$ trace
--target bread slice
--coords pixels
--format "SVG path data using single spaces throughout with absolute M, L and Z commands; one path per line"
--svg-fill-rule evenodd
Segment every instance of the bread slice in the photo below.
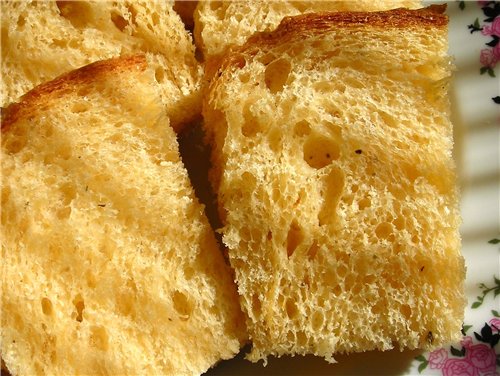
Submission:
M 15 101 L 23 94 L 37 85 L 55 78 L 61 74 L 98 60 L 142 52 L 150 52 L 155 58 L 155 78 L 161 85 L 161 93 L 172 125 L 177 130 L 198 116 L 201 110 L 200 84 L 202 73 L 202 69 L 194 57 L 194 45 L 179 16 L 173 9 L 173 1 L 149 1 L 145 0 L 133 1 L 48 1 L 22 0 L 22 1 L 1 1 L 2 54 L 1 69 L 3 83 L 0 93 L 2 107 Z
M 143 55 L 94 63 L 36 88 L 5 110 L 2 122 L 2 270 L 1 355 L 11 373 L 33 375 L 120 374 L 199 375 L 219 360 L 233 357 L 247 336 L 231 270 L 224 260 L 200 204 L 196 198 L 178 153 L 177 141 L 161 102 L 158 87 L 154 82 L 154 66 L 149 66 Z
M 322 13 L 286 18 L 275 31 L 257 35 L 219 61 L 208 62 L 208 71 L 213 73 L 204 101 L 205 130 L 213 149 L 213 181 L 224 226 L 221 231 L 234 269 L 253 347 L 249 358 L 254 361 L 273 355 L 313 353 L 331 360 L 332 353 L 346 353 L 377 349 L 434 348 L 459 338 L 465 305 L 464 290 L 465 266 L 460 252 L 458 195 L 452 149 L 452 125 L 449 119 L 449 99 L 447 95 L 451 66 L 447 51 L 447 20 L 443 7 L 435 6 L 420 10 L 396 10 L 372 13 Z
M 265 0 L 221 1 L 205 0 L 207 1 L 199 1 L 194 16 L 195 30 L 194 28 L 195 41 L 205 57 L 216 55 L 222 53 L 231 45 L 241 45 L 255 32 L 269 31 L 274 30 L 285 16 L 293 16 L 306 13 L 326 11 L 375 11 L 386 10 L 400 7 L 413 8 L 421 8 L 421 2 L 416 0 L 368 0 L 346 1 L 297 1 L 281 0 L 269 1 Z

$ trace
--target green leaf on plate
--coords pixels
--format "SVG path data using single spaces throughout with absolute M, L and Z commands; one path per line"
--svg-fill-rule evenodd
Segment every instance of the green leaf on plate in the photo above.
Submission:
M 419 373 L 420 373 L 424 370 L 425 370 L 428 364 L 428 361 L 424 361 L 426 362 L 421 363 L 418 368 Z
M 460 1 L 459 4 L 459 8 L 460 10 L 464 10 L 465 8 L 465 1 Z
M 475 309 L 481 306 L 482 303 L 480 302 L 474 302 L 471 307 L 473 309 Z
M 490 240 L 487 242 L 490 244 L 498 244 L 500 243 L 500 239 L 496 238 L 494 238 Z
M 495 77 L 496 77 L 493 69 L 490 67 L 487 71 L 489 76 L 494 78 Z
M 415 359 L 420 361 L 423 362 L 427 361 L 425 357 L 423 355 L 419 355 L 415 357 Z
M 463 328 L 462 333 L 465 335 L 470 328 L 472 328 L 472 325 L 463 325 Z
M 492 310 L 491 313 L 492 313 L 494 317 L 500 317 L 500 313 L 498 311 L 494 310 Z

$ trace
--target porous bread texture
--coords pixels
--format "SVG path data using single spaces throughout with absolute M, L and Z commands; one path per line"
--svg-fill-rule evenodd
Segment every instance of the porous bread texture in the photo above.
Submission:
M 417 11 L 401 10 L 372 13 L 325 13 L 286 18 L 276 31 L 257 35 L 220 61 L 208 62 L 208 71 L 214 73 L 204 100 L 205 129 L 213 150 L 212 180 L 224 226 L 221 230 L 236 278 L 253 348 L 248 357 L 252 362 L 273 355 L 313 353 L 332 361 L 332 354 L 399 348 L 435 348 L 459 339 L 465 306 L 464 289 L 465 270 L 458 228 L 460 223 L 448 95 L 451 66 L 447 54 L 447 19 L 439 6 Z
M 204 58 L 222 53 L 232 45 L 242 45 L 253 33 L 274 30 L 285 16 L 293 16 L 306 13 L 328 11 L 378 11 L 402 7 L 409 8 L 421 8 L 421 2 L 416 0 L 388 0 L 326 1 L 300 1 L 278 0 L 270 1 L 266 0 L 220 1 L 207 0 L 198 2 L 194 15 L 195 24 L 194 33 L 196 45 L 201 50 Z
M 180 17 L 173 9 L 173 1 L 33 1 L 1 1 L 1 28 L 2 32 L 1 59 L 2 87 L 0 93 L 2 106 L 6 106 L 37 85 L 53 79 L 66 72 L 98 60 L 144 52 L 151 53 L 155 58 L 155 80 L 160 83 L 162 97 L 173 127 L 178 131 L 186 124 L 198 116 L 201 110 L 201 97 L 200 88 L 202 69 L 195 58 L 192 37 L 185 29 Z
M 2 256 L 1 354 L 12 375 L 138 374 L 199 375 L 220 360 L 234 357 L 246 336 L 242 315 L 231 270 L 224 260 L 200 204 L 197 200 L 179 156 L 176 135 L 169 125 L 154 79 L 154 67 L 148 66 L 143 55 L 95 63 L 38 87 L 5 110 L 2 125 L 2 210 L 1 214 Z

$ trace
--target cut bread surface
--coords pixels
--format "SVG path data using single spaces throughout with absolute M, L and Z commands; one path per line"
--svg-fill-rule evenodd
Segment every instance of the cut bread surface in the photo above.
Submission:
M 220 54 L 233 45 L 243 45 L 249 37 L 257 32 L 270 31 L 275 29 L 284 17 L 316 12 L 329 11 L 377 11 L 403 7 L 408 8 L 421 8 L 421 2 L 413 0 L 379 1 L 368 0 L 346 1 L 294 1 L 282 0 L 268 1 L 264 0 L 248 1 L 199 1 L 194 14 L 195 26 L 194 33 L 196 43 L 205 58 Z
M 391 348 L 431 349 L 459 339 L 465 306 L 464 289 L 465 266 L 460 251 L 458 196 L 454 163 L 451 155 L 453 143 L 447 91 L 452 67 L 447 52 L 447 18 L 442 7 L 436 6 L 420 10 L 396 10 L 372 13 L 322 13 L 286 18 L 274 32 L 257 34 L 222 58 L 207 61 L 207 70 L 211 80 L 205 96 L 203 112 L 207 137 L 213 148 L 212 180 L 224 226 L 221 230 L 236 277 L 253 347 L 248 359 L 255 361 L 273 355 L 313 353 L 332 361 L 332 354 Z
M 2 113 L 2 259 L 1 354 L 11 374 L 143 374 L 199 375 L 220 360 L 234 357 L 247 336 L 232 275 L 221 254 L 201 205 L 196 198 L 180 158 L 175 133 L 170 127 L 154 76 L 154 65 L 149 65 L 144 55 L 94 63 L 36 88 Z
M 161 95 L 173 128 L 178 130 L 199 115 L 201 103 L 200 84 L 202 70 L 194 56 L 194 45 L 179 16 L 173 9 L 173 1 L 33 1 L 1 1 L 2 57 L 1 68 L 3 84 L 0 92 L 2 106 L 6 106 L 34 87 L 69 71 L 98 60 L 138 53 L 149 53 L 155 69 L 155 80 L 160 83 Z

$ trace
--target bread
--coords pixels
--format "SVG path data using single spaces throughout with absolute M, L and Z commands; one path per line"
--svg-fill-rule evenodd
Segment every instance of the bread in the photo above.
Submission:
M 452 151 L 452 128 L 447 91 L 452 67 L 447 52 L 447 20 L 443 7 L 434 6 L 420 10 L 398 10 L 370 13 L 320 13 L 286 18 L 274 32 L 257 34 L 223 58 L 207 62 L 210 82 L 205 95 L 203 111 L 208 142 L 213 146 L 212 180 L 224 226 L 221 230 L 235 275 L 253 346 L 248 359 L 255 361 L 273 355 L 312 353 L 333 361 L 332 354 L 401 348 L 435 348 L 459 339 L 464 311 L 464 261 L 460 253 L 458 193 Z
M 172 125 L 178 131 L 186 124 L 198 116 L 201 110 L 200 86 L 202 69 L 194 57 L 194 45 L 179 16 L 173 9 L 173 1 L 56 1 L 23 1 L 1 1 L 2 54 L 1 69 L 3 83 L 0 93 L 1 106 L 6 106 L 37 85 L 55 78 L 61 74 L 98 60 L 142 52 L 147 52 L 154 56 L 155 78 L 161 85 L 161 93 Z
M 232 274 L 225 262 L 200 204 L 197 200 L 179 156 L 177 142 L 160 98 L 160 89 L 154 81 L 155 67 L 141 55 L 94 63 L 36 88 L 3 112 L 1 157 L 2 169 L 2 259 L 1 354 L 12 375 L 141 374 L 177 375 L 199 375 L 219 360 L 233 357 L 247 337 Z
M 306 13 L 326 11 L 371 11 L 384 10 L 401 7 L 416 8 L 421 7 L 421 2 L 416 0 L 368 0 L 346 1 L 297 1 L 281 0 L 269 1 L 265 0 L 243 1 L 217 1 L 208 0 L 199 2 L 194 15 L 195 28 L 194 32 L 196 44 L 205 57 L 216 55 L 222 53 L 231 45 L 242 45 L 246 39 L 256 32 L 269 31 L 274 30 L 285 16 L 292 16 Z

